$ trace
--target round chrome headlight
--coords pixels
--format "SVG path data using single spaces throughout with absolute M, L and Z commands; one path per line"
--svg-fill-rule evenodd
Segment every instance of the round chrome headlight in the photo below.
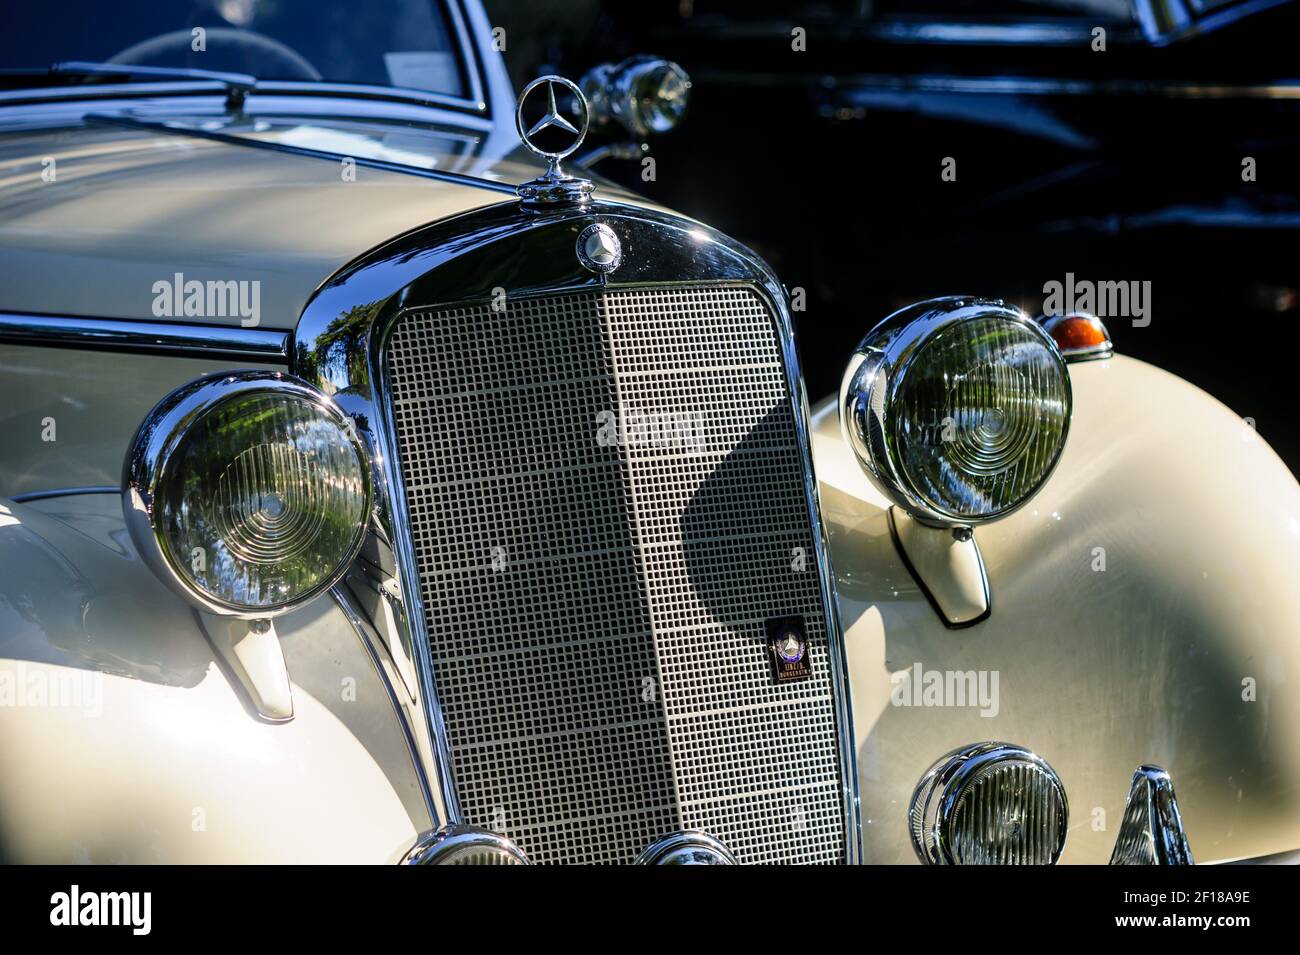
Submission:
M 617 120 L 629 134 L 638 138 L 671 131 L 685 118 L 692 83 L 683 68 L 674 62 L 649 56 L 636 56 L 617 64 L 603 64 L 596 67 L 583 77 L 580 84 L 584 95 L 590 104 L 592 120 L 597 125 Z
M 925 301 L 896 312 L 867 334 L 850 363 L 841 388 L 841 420 L 845 436 L 867 474 L 887 496 L 923 522 L 941 526 L 967 526 L 1000 518 L 1026 502 L 1051 475 L 1065 444 L 1073 401 L 1067 365 L 1051 337 L 1024 313 L 1001 303 L 957 297 Z
M 201 377 L 166 396 L 146 418 L 128 452 L 124 467 L 123 502 L 127 524 L 138 551 L 164 581 L 204 610 L 247 617 L 269 617 L 299 606 L 334 584 L 358 555 L 368 526 L 372 496 L 367 455 L 350 421 L 333 402 L 301 380 L 277 372 L 252 371 Z
M 1065 791 L 1055 771 L 1040 757 L 1023 747 L 997 742 L 983 742 L 958 749 L 940 759 L 924 775 L 913 794 L 909 814 L 909 828 L 914 849 L 923 863 L 956 865 L 989 864 L 1055 865 L 1064 849 L 1068 823 L 1068 806 Z

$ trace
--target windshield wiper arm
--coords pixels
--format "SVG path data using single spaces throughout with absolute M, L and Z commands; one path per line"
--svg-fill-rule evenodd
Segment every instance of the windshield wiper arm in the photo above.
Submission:
M 163 79 L 187 79 L 211 81 L 221 83 L 227 89 L 227 108 L 232 112 L 240 112 L 248 93 L 256 88 L 257 78 L 249 74 L 213 71 L 201 69 L 162 67 L 82 61 L 55 63 L 50 69 L 50 73 L 57 74 L 87 76 L 114 75 L 148 77 Z

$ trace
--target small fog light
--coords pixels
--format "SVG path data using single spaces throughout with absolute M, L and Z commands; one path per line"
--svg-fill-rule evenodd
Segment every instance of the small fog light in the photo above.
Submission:
M 423 835 L 403 859 L 403 864 L 414 865 L 526 865 L 530 864 L 520 849 L 506 837 L 487 831 L 461 825 L 452 825 Z
M 1067 833 L 1068 809 L 1065 791 L 1055 771 L 1040 757 L 1025 748 L 1001 742 L 984 742 L 963 747 L 944 756 L 924 775 L 913 796 L 909 814 L 909 826 L 914 849 L 924 864 L 984 864 L 1051 865 L 1061 857 Z

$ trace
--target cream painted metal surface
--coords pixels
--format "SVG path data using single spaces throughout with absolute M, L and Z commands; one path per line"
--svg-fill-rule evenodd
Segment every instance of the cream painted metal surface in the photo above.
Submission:
M 266 620 L 264 629 L 255 628 L 248 619 L 226 617 L 200 612 L 198 616 L 213 649 L 222 660 L 231 676 L 236 679 L 259 716 L 269 721 L 288 721 L 294 717 L 292 686 L 274 620 Z
M 373 169 L 358 169 L 355 182 L 343 181 L 341 164 L 165 134 L 101 129 L 11 134 L 0 139 L 0 309 L 121 318 L 153 318 L 154 284 L 182 273 L 185 280 L 260 281 L 260 327 L 291 328 L 312 291 L 338 267 L 370 247 L 419 224 L 502 198 L 470 188 L 440 188 L 426 180 Z M 40 178 L 43 158 L 53 157 L 58 178 L 52 183 Z M 240 318 L 198 317 L 184 320 L 240 323 Z M 53 275 L 75 276 L 75 281 L 49 281 Z
M 354 181 L 344 180 L 342 163 L 160 132 L 89 127 L 0 134 L 0 310 L 155 320 L 153 285 L 181 273 L 186 281 L 259 281 L 259 327 L 291 329 L 314 289 L 355 256 L 417 226 L 514 197 L 501 192 L 357 166 Z M 293 127 L 278 134 L 286 143 L 336 149 L 357 145 L 355 156 L 377 151 L 361 137 L 315 127 Z M 519 154 L 473 164 L 474 171 L 520 181 L 540 169 Z M 422 137 L 409 133 L 405 147 L 438 161 L 447 139 L 435 131 Z M 179 316 L 184 321 L 240 324 L 240 317 Z M 54 159 L 55 181 L 43 181 L 44 160 Z M 620 200 L 645 203 L 619 191 Z M 76 280 L 51 281 L 53 275 Z
M 0 760 L 0 858 L 23 862 L 391 862 L 430 824 L 393 706 L 356 634 L 329 598 L 276 621 L 293 682 L 294 720 L 276 725 L 257 719 L 217 662 L 190 609 L 144 569 L 128 545 L 117 494 L 95 494 L 22 505 L 0 500 L 0 695 Z
M 979 550 L 977 534 L 962 540 L 957 538 L 950 528 L 934 528 L 920 523 L 895 504 L 889 514 L 900 549 L 910 563 L 917 582 L 926 589 L 936 606 L 951 626 L 969 625 L 984 616 L 989 610 L 989 594 L 985 570 Z
M 0 428 L 5 438 L 0 460 L 0 497 L 59 488 L 119 485 L 125 451 L 141 421 L 154 404 L 173 389 L 204 374 L 238 367 L 273 368 L 277 366 L 249 364 L 236 366 L 226 360 L 86 351 L 0 343 Z
M 1115 843 L 1133 770 L 1142 763 L 1158 764 L 1173 774 L 1193 854 L 1202 863 L 1292 850 L 1300 845 L 1300 681 L 1300 587 L 1300 486 L 1262 438 L 1215 400 L 1185 382 L 1147 364 L 1121 357 L 1073 365 L 1074 419 L 1062 462 L 1042 492 L 1016 514 L 976 530 L 993 594 L 992 616 L 967 630 L 948 630 L 926 602 L 890 540 L 885 501 L 863 475 L 841 437 L 834 399 L 815 408 L 813 448 L 846 635 L 853 699 L 866 860 L 880 863 L 915 862 L 903 822 L 912 787 L 936 756 L 975 739 L 1009 739 L 1033 748 L 1057 769 L 1069 795 L 1072 821 L 1063 863 L 1106 863 Z M 928 671 L 985 671 L 997 674 L 996 715 L 982 716 L 980 706 L 895 705 L 919 702 L 900 679 L 917 664 Z

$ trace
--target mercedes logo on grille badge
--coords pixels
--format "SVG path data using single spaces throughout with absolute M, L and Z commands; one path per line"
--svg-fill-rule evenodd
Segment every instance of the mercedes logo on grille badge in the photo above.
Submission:
M 801 616 L 780 617 L 766 620 L 767 645 L 774 683 L 778 685 L 808 679 L 812 676 L 811 662 L 808 655 L 808 644 L 805 619 Z
M 595 223 L 585 228 L 579 235 L 576 245 L 576 252 L 580 262 L 585 268 L 602 275 L 615 271 L 621 263 L 622 255 L 621 243 L 617 235 L 609 226 L 599 223 Z

